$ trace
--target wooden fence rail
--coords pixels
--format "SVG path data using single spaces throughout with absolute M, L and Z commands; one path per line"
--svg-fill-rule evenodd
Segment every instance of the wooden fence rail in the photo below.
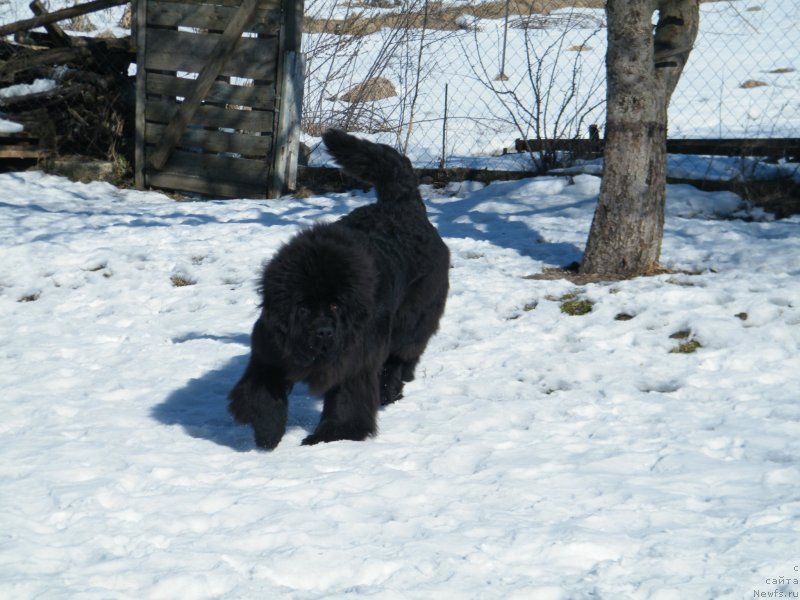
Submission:
M 796 159 L 800 158 L 800 138 L 727 138 L 725 139 L 667 139 L 667 152 L 673 154 L 724 156 L 753 156 L 775 158 L 787 158 Z M 580 156 L 599 157 L 603 150 L 603 141 L 587 139 L 528 140 L 516 139 L 514 149 L 518 152 L 537 152 L 560 151 L 572 152 Z

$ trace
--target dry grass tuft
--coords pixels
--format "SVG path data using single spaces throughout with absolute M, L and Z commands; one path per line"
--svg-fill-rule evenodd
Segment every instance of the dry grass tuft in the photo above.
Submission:
M 177 274 L 173 274 L 170 278 L 171 282 L 174 287 L 182 287 L 194 285 L 197 283 L 190 278 L 183 275 Z
M 670 350 L 670 353 L 681 354 L 688 354 L 693 353 L 697 350 L 703 346 L 699 341 L 695 340 L 691 340 L 681 344 Z
M 587 314 L 592 311 L 593 303 L 586 299 L 579 298 L 574 294 L 567 294 L 561 298 L 560 308 L 561 312 L 571 316 L 581 316 Z
M 368 79 L 361 83 L 354 86 L 344 93 L 330 99 L 333 100 L 339 100 L 350 103 L 367 102 L 375 101 L 391 97 L 397 96 L 397 92 L 392 82 L 382 76 Z
M 748 79 L 740 85 L 740 88 L 745 89 L 750 89 L 760 87 L 768 86 L 769 84 L 763 81 L 758 80 Z
M 462 6 L 453 6 L 435 2 L 428 4 L 427 15 L 421 10 L 403 14 L 390 12 L 368 16 L 362 11 L 345 20 L 335 19 L 321 19 L 310 16 L 304 17 L 304 31 L 308 33 L 332 33 L 342 35 L 365 36 L 384 28 L 405 27 L 420 28 L 424 25 L 429 29 L 452 31 L 463 29 L 463 18 L 466 14 L 483 19 L 500 19 L 505 17 L 506 4 L 505 0 L 494 0 L 475 4 L 466 9 Z M 517 17 L 526 17 L 534 15 L 548 15 L 550 11 L 565 8 L 593 8 L 602 9 L 606 2 L 597 0 L 511 0 L 509 7 L 510 15 Z

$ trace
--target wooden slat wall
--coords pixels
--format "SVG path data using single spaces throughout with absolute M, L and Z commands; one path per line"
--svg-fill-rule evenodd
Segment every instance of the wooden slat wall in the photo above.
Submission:
M 274 111 L 264 111 L 244 110 L 204 104 L 200 106 L 189 127 L 215 129 L 232 129 L 245 131 L 251 133 L 272 132 Z M 168 123 L 176 112 L 178 104 L 173 101 L 157 99 L 150 99 L 147 103 L 145 115 L 148 122 Z
M 154 29 L 148 29 L 145 69 L 152 70 L 182 71 L 198 73 L 203 68 L 220 34 L 216 33 L 199 33 Z M 274 82 L 275 78 L 278 42 L 276 37 L 268 38 L 242 38 L 232 55 L 223 68 L 221 75 L 257 79 Z
M 264 166 L 264 160 L 252 160 L 243 158 L 191 152 L 175 149 L 163 169 L 148 175 L 148 183 L 153 186 L 212 195 L 221 195 L 229 197 L 264 197 L 269 175 Z
M 216 81 L 205 100 L 208 104 L 248 106 L 254 109 L 275 110 L 275 91 L 273 86 L 248 86 L 234 85 L 224 81 Z M 173 97 L 186 97 L 190 92 L 194 80 L 156 73 L 147 73 L 147 89 L 149 94 Z
M 191 150 L 202 150 L 213 153 L 220 153 L 237 154 L 249 158 L 264 158 L 268 156 L 272 143 L 272 136 L 268 135 L 261 136 L 242 134 L 232 135 L 228 132 L 193 129 L 188 129 L 181 138 L 178 147 Z M 156 144 L 166 129 L 166 125 L 155 123 L 148 125 L 145 141 L 149 144 Z
M 221 6 L 217 3 L 212 5 L 186 1 L 174 2 L 163 0 L 152 5 L 148 11 L 147 20 L 148 26 L 173 27 L 179 26 L 221 32 L 231 19 L 238 5 L 226 6 Z M 245 32 L 277 36 L 281 26 L 280 2 L 264 3 L 262 2 L 253 21 L 245 27 Z M 263 6 L 269 3 L 273 6 Z
M 241 0 L 139 0 L 146 6 L 140 6 L 137 15 L 139 27 L 147 27 L 139 36 L 141 72 L 137 81 L 137 151 L 137 186 L 153 186 L 212 195 L 236 197 L 263 197 L 269 192 L 274 194 L 274 132 L 278 118 L 280 84 L 283 68 L 280 52 L 284 50 L 285 18 L 282 3 L 302 14 L 302 3 L 283 0 L 260 0 L 255 15 L 244 27 L 245 32 L 226 61 L 221 73 L 195 112 L 163 167 L 157 170 L 148 161 L 183 99 L 191 95 L 197 75 L 203 68 L 226 27 L 241 4 Z M 298 16 L 291 13 L 292 24 Z

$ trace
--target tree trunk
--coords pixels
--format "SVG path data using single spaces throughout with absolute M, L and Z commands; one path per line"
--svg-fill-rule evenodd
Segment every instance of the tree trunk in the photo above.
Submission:
M 607 115 L 603 175 L 599 200 L 580 270 L 586 274 L 631 276 L 651 272 L 658 268 L 663 231 L 666 187 L 666 140 L 668 103 L 696 37 L 699 14 L 697 0 L 608 0 L 606 8 L 608 28 L 607 73 Z M 651 17 L 656 8 L 660 11 L 654 39 Z

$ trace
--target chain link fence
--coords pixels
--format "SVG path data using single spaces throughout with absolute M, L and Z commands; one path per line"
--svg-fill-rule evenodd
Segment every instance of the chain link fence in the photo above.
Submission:
M 419 167 L 468 167 L 479 164 L 485 168 L 543 170 L 558 166 L 565 153 L 515 154 L 515 140 L 545 140 L 601 137 L 604 122 L 606 37 L 604 3 L 592 0 L 505 0 L 498 2 L 430 2 L 423 0 L 306 0 L 305 48 L 307 65 L 303 128 L 310 145 L 322 129 L 332 125 L 367 134 L 404 150 Z M 701 3 L 699 35 L 669 109 L 669 137 L 673 139 L 800 138 L 800 0 L 732 0 Z M 700 168 L 708 175 L 730 176 L 730 164 L 716 165 L 710 158 Z M 671 157 L 669 169 L 680 171 L 681 157 Z
M 487 0 L 482 2 L 411 0 L 305 0 L 303 50 L 307 59 L 302 123 L 303 141 L 314 149 L 323 130 L 334 125 L 403 149 L 419 168 L 472 167 L 494 170 L 544 171 L 583 162 L 583 169 L 599 171 L 599 162 L 578 152 L 563 152 L 564 144 L 539 153 L 518 152 L 522 140 L 602 139 L 605 116 L 605 3 L 598 0 Z M 800 132 L 800 0 L 731 0 L 700 3 L 700 33 L 672 100 L 669 112 L 669 139 L 744 139 L 797 140 Z M 42 136 L 52 136 L 57 151 L 126 156 L 129 150 L 132 78 L 134 60 L 129 3 L 58 22 L 70 37 L 100 40 L 96 45 L 73 41 L 71 49 L 58 48 L 57 35 L 40 27 L 0 38 L 0 112 L 24 113 Z M 743 162 L 709 157 L 703 161 L 670 155 L 670 175 L 731 179 Z M 29 0 L 0 0 L 0 26 L 33 16 Z M 53 12 L 87 0 L 41 0 L 42 9 Z M 29 88 L 2 94 L 11 85 L 35 85 L 38 80 L 53 80 L 59 89 Z M 769 157 L 799 162 L 776 144 Z M 27 64 L 23 58 L 52 52 L 53 60 Z M 74 53 L 70 68 L 59 68 L 58 55 Z M 99 126 L 95 114 L 113 108 Z M 41 124 L 49 118 L 54 124 L 49 129 Z M 312 152 L 312 165 L 321 158 Z

